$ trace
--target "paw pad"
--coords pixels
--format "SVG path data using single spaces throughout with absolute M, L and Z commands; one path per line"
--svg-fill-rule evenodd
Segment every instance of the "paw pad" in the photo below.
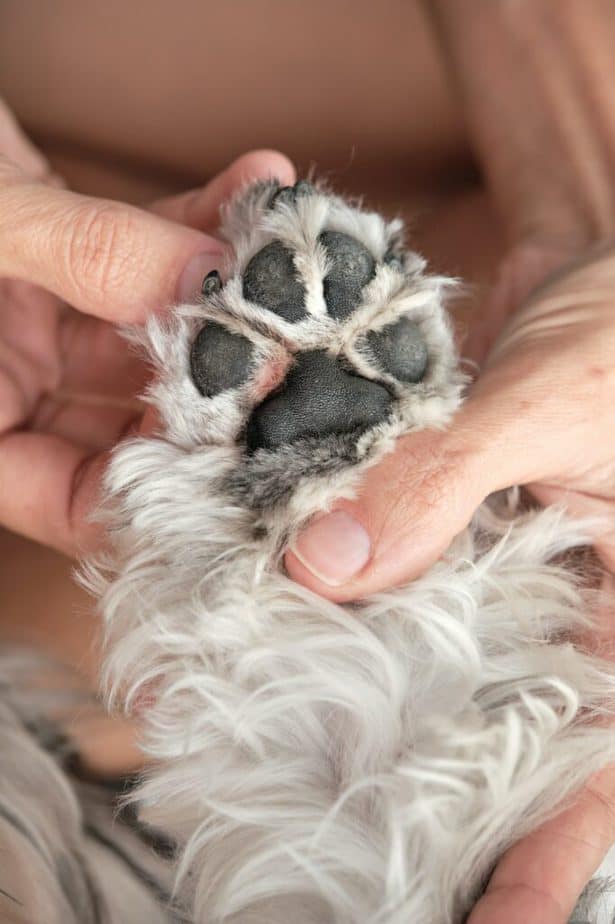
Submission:
M 385 419 L 392 400 L 390 393 L 382 385 L 346 371 L 338 360 L 322 351 L 300 353 L 288 374 L 280 392 L 272 395 L 255 409 L 248 423 L 247 444 L 251 452 L 260 449 L 275 450 L 304 438 L 353 433 L 357 436 Z
M 240 386 L 248 378 L 253 350 L 251 343 L 243 337 L 228 330 L 217 322 L 209 321 L 201 330 L 193 344 L 190 356 L 190 364 L 193 381 L 201 394 L 207 397 L 213 397 L 224 391 Z
M 362 290 L 375 275 L 376 265 L 374 258 L 362 243 L 349 235 L 338 231 L 323 231 L 318 238 L 326 253 L 329 269 L 323 281 L 324 298 L 330 315 L 339 320 L 345 319 L 354 312 L 360 303 Z
M 407 318 L 403 317 L 379 331 L 369 331 L 366 336 L 367 343 L 380 368 L 385 372 L 406 383 L 419 383 L 424 377 L 429 359 L 427 346 L 418 326 Z
M 295 492 L 300 482 L 326 472 L 338 472 L 376 456 L 399 433 L 443 422 L 458 403 L 461 379 L 457 373 L 451 333 L 439 299 L 447 280 L 426 274 L 420 256 L 403 250 L 400 222 L 387 223 L 378 215 L 362 211 L 303 182 L 282 189 L 272 183 L 253 186 L 234 203 L 226 217 L 224 234 L 235 247 L 236 257 L 224 284 L 215 272 L 204 279 L 202 303 L 185 307 L 185 344 L 189 352 L 192 399 L 183 382 L 175 384 L 173 425 L 184 444 L 196 438 L 239 450 L 231 481 L 250 505 L 261 508 Z M 178 424 L 176 411 L 178 392 L 193 402 Z
M 267 309 L 288 321 L 295 322 L 305 317 L 305 287 L 295 268 L 293 252 L 278 240 L 274 240 L 253 256 L 245 270 L 243 277 L 243 295 L 247 300 Z

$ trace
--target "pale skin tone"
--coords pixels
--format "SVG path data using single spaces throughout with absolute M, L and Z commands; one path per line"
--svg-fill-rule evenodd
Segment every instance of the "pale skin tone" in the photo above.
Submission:
M 432 5 L 446 59 L 460 89 L 471 143 L 480 161 L 511 246 L 463 351 L 482 363 L 482 371 L 454 425 L 443 434 L 421 434 L 402 441 L 397 451 L 369 474 L 359 500 L 341 507 L 367 530 L 368 558 L 357 575 L 334 585 L 319 580 L 294 554 L 286 556 L 289 574 L 334 600 L 348 600 L 417 576 L 438 557 L 489 491 L 521 482 L 542 502 L 564 501 L 574 515 L 600 514 L 606 526 L 596 538 L 596 550 L 607 569 L 615 566 L 615 250 L 591 253 L 589 246 L 612 236 L 615 213 L 611 201 L 615 163 L 615 122 L 603 91 L 609 84 L 609 40 L 615 30 L 608 2 L 591 2 L 593 16 L 581 16 L 574 2 L 489 3 L 481 0 L 443 0 Z M 260 152 L 234 165 L 224 177 L 189 198 L 156 204 L 154 213 L 76 198 L 51 177 L 45 162 L 3 112 L 0 125 L 0 275 L 20 281 L 2 282 L 0 330 L 0 520 L 11 528 L 74 555 L 99 541 L 86 516 L 94 502 L 106 452 L 127 429 L 140 425 L 140 409 L 133 396 L 145 373 L 120 349 L 111 323 L 139 318 L 175 298 L 182 270 L 193 255 L 205 253 L 216 263 L 216 206 L 242 178 L 272 173 L 290 183 L 294 169 L 283 156 Z M 565 924 L 580 891 L 615 837 L 615 776 L 609 772 L 592 781 L 573 807 L 506 854 L 469 921 L 473 924 Z M 437 141 L 453 144 L 457 129 L 443 109 Z M 531 296 L 532 290 L 559 267 L 561 274 Z M 87 403 L 82 395 L 103 393 L 107 400 Z M 24 477 L 30 488 L 24 502 Z

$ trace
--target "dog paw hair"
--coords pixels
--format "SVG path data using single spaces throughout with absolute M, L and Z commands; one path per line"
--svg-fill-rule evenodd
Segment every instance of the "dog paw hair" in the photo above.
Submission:
M 446 423 L 459 403 L 463 380 L 458 369 L 451 327 L 443 303 L 456 281 L 428 273 L 422 257 L 404 249 L 402 222 L 383 219 L 304 180 L 289 188 L 272 181 L 254 184 L 228 205 L 223 218 L 222 233 L 234 246 L 229 262 L 206 276 L 198 304 L 179 306 L 170 317 L 153 318 L 145 332 L 149 354 L 155 358 L 158 373 L 151 395 L 162 417 L 166 437 L 187 449 L 216 446 L 234 450 L 234 462 L 220 489 L 267 521 L 276 516 L 291 524 L 351 490 L 363 470 L 392 448 L 399 434 Z

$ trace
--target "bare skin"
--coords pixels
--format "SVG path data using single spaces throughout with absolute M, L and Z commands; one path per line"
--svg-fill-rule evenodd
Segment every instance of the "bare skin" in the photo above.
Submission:
M 446 73 L 420 5 L 402 0 L 383 0 L 375 17 L 371 0 L 346 0 L 338 5 L 315 0 L 306 5 L 267 0 L 257 4 L 205 4 L 199 0 L 185 0 L 180 4 L 154 0 L 144 5 L 112 0 L 101 5 L 60 0 L 51 7 L 42 0 L 32 0 L 27 9 L 19 0 L 6 0 L 0 12 L 0 89 L 34 138 L 64 151 L 81 150 L 108 167 L 115 165 L 181 188 L 212 177 L 243 151 L 261 147 L 282 149 L 303 172 L 312 164 L 358 192 L 417 188 L 424 175 L 444 174 L 458 165 L 460 151 L 467 150 L 458 109 L 448 90 Z M 24 80 L 24 53 L 27 48 L 28 80 Z
M 527 481 L 541 501 L 565 498 L 575 513 L 595 509 L 612 518 L 613 451 L 604 434 L 612 434 L 612 323 L 613 255 L 582 256 L 583 248 L 612 234 L 613 124 L 603 87 L 611 85 L 609 45 L 615 28 L 608 0 L 591 0 L 591 17 L 571 0 L 443 0 L 426 5 L 436 19 L 442 57 L 418 5 L 389 0 L 376 18 L 367 0 L 339 13 L 317 2 L 293 15 L 292 6 L 273 0 L 242 30 L 230 80 L 227 36 L 237 37 L 235 6 L 206 10 L 195 0 L 173 8 L 159 0 L 142 10 L 114 2 L 97 10 L 63 0 L 51 8 L 7 2 L 0 13 L 0 85 L 56 169 L 77 189 L 140 203 L 206 180 L 229 161 L 229 153 L 264 143 L 281 145 L 305 168 L 314 160 L 343 188 L 370 193 L 374 205 L 424 213 L 418 242 L 442 269 L 482 282 L 499 265 L 498 283 L 480 304 L 483 322 L 470 328 L 465 351 L 482 361 L 512 318 L 456 426 L 445 438 L 418 437 L 387 460 L 387 492 L 376 469 L 351 515 L 369 528 L 374 552 L 360 574 L 328 586 L 309 570 L 309 554 L 287 560 L 291 574 L 328 596 L 344 600 L 416 575 L 442 551 L 487 489 Z M 108 324 L 169 302 L 185 259 L 205 246 L 183 224 L 214 232 L 211 191 L 156 207 L 175 222 L 173 227 L 105 206 L 106 219 L 91 222 L 91 206 L 49 185 L 48 167 L 22 137 L 9 130 L 0 153 L 21 161 L 21 174 L 5 163 L 0 188 L 5 223 L 0 217 L 0 273 L 22 281 L 3 283 L 5 303 L 4 455 L 0 460 L 0 512 L 4 524 L 71 554 L 97 540 L 86 520 L 107 449 L 139 415 L 130 395 L 142 372 L 124 362 Z M 594 781 L 566 814 L 510 851 L 471 918 L 471 924 L 564 924 L 578 893 L 615 836 L 613 773 Z M 21 595 L 5 623 L 7 635 L 38 640 L 96 675 L 94 636 L 77 617 L 25 621 L 22 614 L 50 610 L 46 591 L 43 599 Z M 22 562 L 23 575 L 66 569 L 62 562 L 7 538 L 0 587 L 14 587 L 14 562 Z M 505 261 L 489 207 L 462 193 L 469 144 L 480 162 L 511 251 Z M 581 256 L 583 261 L 524 308 L 524 299 L 553 269 Z M 447 92 L 444 60 L 456 80 L 469 130 L 467 142 L 460 128 L 459 107 Z M 135 245 L 136 264 L 108 245 L 117 224 Z M 78 329 L 84 352 L 58 350 L 56 332 Z M 576 464 L 570 433 L 571 414 L 584 447 L 583 464 Z M 607 528 L 596 544 L 605 564 L 612 564 L 612 539 Z M 25 345 L 24 316 L 38 321 L 32 339 Z M 31 50 L 27 84 L 23 79 L 23 43 Z M 105 278 L 92 275 L 102 252 L 107 257 Z M 165 255 L 144 265 L 139 240 L 147 241 L 146 253 Z M 418 524 L 424 541 L 402 541 Z M 66 301 L 89 316 L 78 320 L 62 304 Z M 84 267 L 73 262 L 84 251 L 96 256 Z M 453 473 L 442 491 L 430 492 L 447 471 Z M 95 406 L 82 398 L 103 392 L 105 400 Z M 377 554 L 388 543 L 399 550 L 395 556 Z M 99 758 L 100 746 L 90 734 L 90 752 Z M 449 504 L 451 489 L 464 503 Z M 28 362 L 15 368 L 15 351 Z M 23 504 L 24 472 L 30 491 Z M 521 414 L 500 414 L 512 404 Z M 442 465 L 452 451 L 456 465 Z M 570 376 L 581 389 L 566 389 Z

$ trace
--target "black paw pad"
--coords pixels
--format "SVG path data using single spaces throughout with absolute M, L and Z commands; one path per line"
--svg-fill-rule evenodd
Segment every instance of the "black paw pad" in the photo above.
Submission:
M 243 275 L 243 294 L 245 298 L 273 312 L 288 321 L 293 322 L 300 320 L 306 316 L 305 301 L 305 288 L 294 264 L 293 253 L 278 240 L 274 240 L 254 255 L 249 262 Z
M 288 375 L 281 391 L 272 395 L 255 409 L 248 423 L 247 436 L 248 448 L 252 451 L 259 449 L 275 450 L 302 438 L 364 431 L 386 419 L 392 400 L 391 395 L 382 385 L 347 372 L 337 360 L 322 350 L 300 354 Z
M 190 363 L 192 378 L 199 392 L 207 397 L 212 397 L 226 390 L 237 387 L 246 380 L 250 372 L 250 366 L 253 348 L 249 341 L 241 335 L 233 333 L 215 322 L 207 322 L 196 338 L 191 350 Z
M 401 381 L 408 383 L 418 383 L 423 379 L 428 365 L 428 352 L 427 347 L 418 325 L 406 318 L 402 318 L 378 331 L 369 331 L 366 337 L 370 350 L 382 370 L 394 376 Z
M 339 320 L 346 318 L 354 311 L 360 302 L 362 289 L 374 277 L 376 264 L 374 258 L 363 244 L 349 235 L 339 231 L 324 231 L 318 238 L 326 252 L 330 268 L 323 282 L 324 297 L 330 315 Z

